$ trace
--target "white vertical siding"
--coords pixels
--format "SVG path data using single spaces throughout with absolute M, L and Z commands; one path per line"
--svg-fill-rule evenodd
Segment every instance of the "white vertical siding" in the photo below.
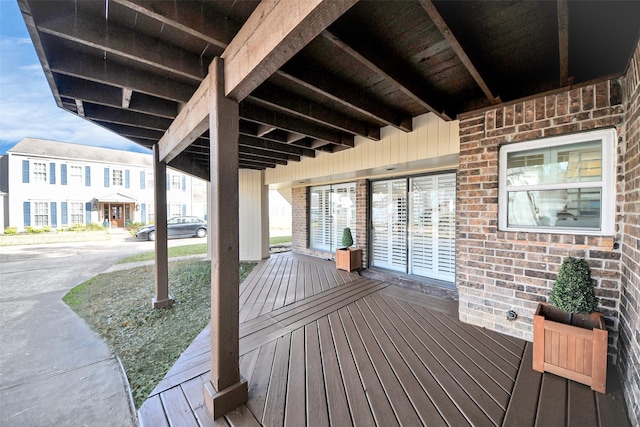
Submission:
M 317 152 L 315 158 L 304 158 L 299 162 L 291 162 L 286 166 L 279 166 L 265 171 L 265 181 L 266 185 L 273 184 L 292 185 L 298 181 L 317 178 L 337 176 L 343 174 L 351 174 L 372 169 L 402 165 L 406 166 L 418 161 L 443 157 L 459 153 L 458 121 L 444 121 L 430 113 L 413 118 L 413 131 L 408 133 L 389 126 L 381 128 L 381 141 L 372 141 L 360 137 L 356 137 L 354 148 L 335 153 Z
M 268 189 L 264 182 L 263 173 L 259 171 L 249 170 L 239 170 L 239 250 L 240 260 L 245 261 L 257 261 L 268 256 Z

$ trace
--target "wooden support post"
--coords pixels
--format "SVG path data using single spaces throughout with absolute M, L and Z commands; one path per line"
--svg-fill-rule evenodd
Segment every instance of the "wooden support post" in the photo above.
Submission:
M 154 163 L 155 227 L 155 296 L 152 300 L 152 304 L 153 308 L 168 308 L 172 306 L 173 300 L 169 294 L 168 289 L 168 259 L 167 236 L 167 211 L 166 178 L 166 164 L 159 160 L 159 149 L 157 143 L 153 147 Z
M 239 234 L 238 161 L 239 113 L 238 102 L 225 97 L 223 60 L 217 56 L 209 67 L 210 125 L 210 158 L 211 184 L 209 221 L 212 247 L 211 274 L 211 379 L 204 386 L 204 401 L 214 419 L 245 403 L 248 399 L 247 381 L 240 377 L 239 364 Z

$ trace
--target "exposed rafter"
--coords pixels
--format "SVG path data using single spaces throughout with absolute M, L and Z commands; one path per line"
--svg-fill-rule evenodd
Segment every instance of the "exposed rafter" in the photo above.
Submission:
M 72 53 L 63 51 L 58 53 L 50 63 L 50 67 L 53 72 L 65 75 L 122 88 L 127 87 L 134 91 L 178 102 L 186 102 L 191 98 L 197 86 L 167 80 L 166 78 L 145 72 L 127 65 L 123 65 L 112 61 L 105 61 L 93 56 L 80 53 Z
M 63 16 L 41 23 L 38 27 L 43 33 L 48 34 L 104 52 L 104 56 L 113 55 L 148 66 L 182 78 L 195 84 L 199 83 L 206 74 L 206 69 L 201 64 L 199 57 L 140 33 L 132 29 L 126 28 L 105 20 L 93 19 L 78 12 L 73 16 Z
M 486 83 L 458 41 L 444 20 L 431 1 L 432 0 L 418 0 L 428 15 L 445 39 L 448 41 L 451 48 L 456 54 L 483 92 L 491 104 L 496 104 L 500 102 L 500 100 L 494 96 Z
M 383 125 L 389 125 L 407 132 L 412 131 L 412 122 L 411 117 L 405 116 L 386 107 L 376 100 L 359 91 L 349 84 L 334 76 L 328 76 L 320 71 L 320 66 L 312 66 L 304 69 L 293 62 L 278 73 L 277 77 L 299 86 L 331 101 L 365 116 Z
M 245 102 L 241 104 L 240 113 L 241 118 L 258 123 L 259 124 L 276 126 L 287 131 L 305 135 L 306 136 L 327 141 L 332 143 L 354 147 L 354 141 L 353 135 L 348 135 L 341 132 L 332 130 L 288 115 L 280 114 L 259 106 Z
M 558 0 L 557 3 L 559 52 L 559 83 L 562 87 L 569 85 L 568 67 L 569 61 L 569 6 L 567 0 Z
M 380 128 L 348 117 L 336 111 L 310 101 L 291 93 L 288 93 L 272 85 L 265 83 L 254 91 L 247 99 L 253 102 L 271 109 L 312 121 L 321 125 L 330 127 L 343 132 L 347 132 L 354 135 L 359 135 L 374 140 L 380 140 Z
M 447 116 L 442 107 L 438 106 L 433 106 L 429 100 L 434 97 L 429 90 L 414 77 L 413 77 L 402 67 L 398 65 L 398 61 L 392 60 L 393 56 L 389 52 L 385 52 L 381 46 L 363 42 L 352 38 L 347 42 L 335 35 L 325 30 L 322 34 L 323 38 L 352 57 L 364 66 L 392 83 L 407 96 L 419 104 L 427 110 L 447 120 L 452 119 Z M 341 34 L 342 38 L 347 34 Z

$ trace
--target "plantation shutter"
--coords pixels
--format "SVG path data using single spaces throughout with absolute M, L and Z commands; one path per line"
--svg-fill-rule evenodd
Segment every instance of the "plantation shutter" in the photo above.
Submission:
M 144 191 L 146 183 L 145 182 L 145 173 L 146 172 L 142 171 L 140 173 L 140 189 L 143 189 Z
M 90 166 L 85 166 L 85 186 L 91 186 L 91 170 Z
M 330 251 L 332 247 L 331 242 L 332 235 L 331 220 L 331 203 L 330 199 L 331 191 L 331 186 L 319 186 L 311 188 L 310 195 L 311 200 L 310 207 L 310 240 L 311 246 L 315 249 Z
M 455 174 L 448 174 L 437 177 L 438 183 L 438 203 L 437 252 L 438 256 L 437 271 L 437 278 L 453 282 L 455 279 L 455 260 L 456 256 L 455 247 L 455 220 L 456 214 L 455 210 L 456 202 L 456 178 Z
M 355 183 L 332 185 L 332 194 L 331 198 L 332 202 L 333 234 L 332 241 L 334 248 L 341 247 L 341 242 L 344 228 L 348 227 L 351 229 L 354 245 L 357 245 L 356 226 L 356 204 Z
M 407 210 L 407 188 L 406 179 L 399 179 L 395 180 L 375 182 L 372 186 L 372 231 L 373 244 L 372 264 L 378 266 L 398 271 L 406 271 L 407 256 L 406 252 Z
M 86 224 L 84 225 L 89 225 L 91 222 L 91 202 L 87 202 L 85 205 L 85 218 Z
M 130 172 L 129 170 L 125 170 L 125 188 L 130 188 Z
M 445 174 L 416 177 L 408 180 L 410 186 L 409 209 L 406 229 L 409 233 L 406 243 L 409 250 L 409 257 L 407 263 L 407 273 L 451 282 L 455 281 L 455 191 L 456 179 L 455 174 Z M 374 253 L 378 251 L 383 254 L 388 249 L 378 242 L 374 234 Z M 393 259 L 390 263 L 394 264 L 400 258 L 392 246 L 389 252 Z M 395 238 L 389 238 L 394 246 L 401 247 L 399 236 Z M 382 260 L 375 265 L 393 269 Z M 374 199 L 380 197 L 374 193 Z
M 53 163 L 50 163 L 50 184 L 56 184 L 56 172 L 55 163 L 51 162 Z M 61 165 L 61 169 L 63 165 Z M 62 168 L 61 171 L 62 173 Z
M 52 202 L 50 203 L 51 217 L 51 226 L 55 228 L 57 227 L 57 204 L 56 202 Z
M 29 183 L 29 161 L 27 160 L 23 160 L 22 163 L 22 182 L 25 183 Z
M 23 202 L 23 214 L 24 226 L 26 227 L 30 226 L 30 202 Z
M 67 202 L 61 202 L 61 225 L 68 225 L 68 207 Z
M 110 173 L 109 168 L 104 168 L 104 187 L 109 187 L 110 185 Z
M 67 185 L 67 165 L 65 164 L 61 164 L 61 185 Z
M 410 228 L 410 273 L 425 276 L 433 276 L 435 263 L 434 256 L 434 227 L 437 222 L 437 213 L 433 212 L 437 209 L 437 198 L 435 201 L 433 196 L 435 189 L 433 177 L 428 176 L 411 179 L 411 198 L 410 217 L 411 223 Z

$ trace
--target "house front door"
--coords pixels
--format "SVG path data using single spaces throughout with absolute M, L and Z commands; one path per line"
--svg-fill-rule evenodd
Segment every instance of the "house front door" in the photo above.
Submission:
M 119 227 L 124 227 L 124 204 L 110 204 L 110 225 L 112 228 Z

